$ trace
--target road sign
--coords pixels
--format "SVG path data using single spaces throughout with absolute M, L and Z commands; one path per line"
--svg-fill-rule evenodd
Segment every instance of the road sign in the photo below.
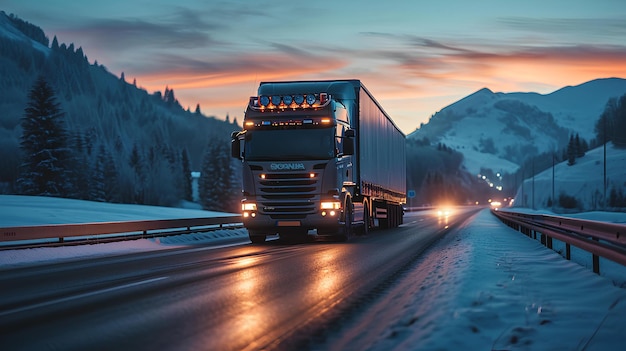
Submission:
M 413 198 L 417 195 L 416 194 L 415 190 L 408 190 L 407 195 L 408 198 Z

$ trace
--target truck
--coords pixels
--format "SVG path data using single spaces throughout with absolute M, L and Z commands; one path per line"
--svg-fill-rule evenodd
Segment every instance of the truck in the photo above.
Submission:
M 268 235 L 279 235 L 281 239 L 301 240 L 317 236 L 345 241 L 354 235 L 367 235 L 373 228 L 393 228 L 402 224 L 406 197 L 406 137 L 359 79 L 342 80 L 260 82 L 257 96 L 250 97 L 243 120 L 243 130 L 231 133 L 231 154 L 242 161 L 242 220 L 252 243 L 263 243 Z

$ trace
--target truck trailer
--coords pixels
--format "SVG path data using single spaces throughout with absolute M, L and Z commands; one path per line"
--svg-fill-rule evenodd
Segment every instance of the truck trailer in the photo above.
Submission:
M 404 135 L 359 79 L 341 80 L 261 82 L 258 91 L 258 95 L 250 98 L 244 115 L 243 130 L 232 133 L 231 154 L 243 162 L 241 210 L 244 224 L 253 243 L 265 242 L 266 236 L 278 234 L 281 238 L 302 240 L 310 235 L 328 236 L 347 241 L 353 234 L 366 234 L 375 227 L 389 228 L 401 225 L 403 218 L 403 206 L 406 202 L 406 151 Z

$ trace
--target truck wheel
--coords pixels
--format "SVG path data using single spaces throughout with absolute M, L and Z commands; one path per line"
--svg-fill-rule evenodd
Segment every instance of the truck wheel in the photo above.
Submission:
M 397 215 L 396 206 L 394 205 L 392 205 L 388 207 L 388 214 L 390 222 L 389 226 L 390 228 L 394 228 L 398 226 L 397 221 Z
M 368 235 L 369 233 L 370 227 L 370 223 L 369 206 L 366 202 L 364 206 L 363 223 L 364 221 L 363 226 L 359 232 L 360 235 Z
M 250 241 L 254 244 L 258 244 L 263 243 L 266 241 L 266 235 L 257 233 L 258 232 L 249 231 L 249 237 Z
M 385 229 L 390 228 L 390 213 L 389 206 L 385 204 L 386 212 L 386 218 L 383 218 L 379 219 L 379 226 L 380 228 Z
M 351 199 L 346 200 L 344 215 L 344 227 L 339 229 L 343 231 L 339 236 L 339 240 L 344 242 L 349 240 L 353 233 L 353 208 L 352 204 Z

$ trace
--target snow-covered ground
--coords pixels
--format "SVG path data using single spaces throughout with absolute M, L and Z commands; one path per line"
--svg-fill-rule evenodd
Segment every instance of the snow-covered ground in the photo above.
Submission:
M 383 311 L 372 311 L 388 317 L 376 319 L 377 323 L 388 320 L 379 334 L 334 336 L 330 343 L 337 347 L 358 345 L 359 341 L 350 341 L 349 337 L 358 337 L 371 350 L 461 350 L 622 350 L 626 342 L 626 289 L 622 287 L 626 278 L 626 267 L 601 263 L 602 274 L 598 276 L 584 267 L 585 253 L 575 255 L 582 258 L 582 265 L 562 258 L 559 254 L 544 247 L 538 242 L 510 229 L 484 209 L 471 223 L 464 225 L 449 245 L 437 244 L 437 251 L 432 250 L 432 272 L 414 272 L 409 274 L 428 274 L 422 285 L 403 283 L 389 291 L 382 300 Z M 205 211 L 163 208 L 147 206 L 103 204 L 72 200 L 10 196 L 0 196 L 0 227 L 29 224 L 90 222 L 104 220 L 118 220 L 192 217 L 222 215 Z M 70 247 L 28 249 L 0 251 L 0 269 L 78 258 L 163 249 L 218 240 L 215 235 L 202 234 Z M 579 215 L 585 218 L 606 220 L 606 213 L 597 212 Z M 247 231 L 241 229 L 224 231 L 229 235 L 247 237 Z M 613 214 L 609 221 L 626 222 L 625 214 Z M 429 320 L 425 329 L 415 329 L 416 321 Z
M 552 167 L 532 177 L 525 179 L 524 184 L 517 189 L 514 206 L 533 208 L 550 208 L 548 199 L 554 194 L 553 204 L 557 207 L 560 194 L 564 194 L 576 198 L 579 207 L 571 211 L 588 211 L 594 209 L 602 208 L 602 200 L 604 196 L 604 150 L 602 146 L 588 151 L 585 156 L 576 159 L 576 164 L 568 166 L 567 161 L 556 164 L 554 168 L 554 192 L 552 187 L 553 181 L 553 171 Z M 612 143 L 607 143 L 606 154 L 607 198 L 613 188 L 625 190 L 626 180 L 626 148 L 616 148 Z
M 98 202 L 58 198 L 8 195 L 0 195 L 0 228 L 16 226 L 123 221 L 231 216 L 236 214 L 200 210 L 139 205 L 102 203 Z M 43 248 L 0 251 L 0 269 L 30 264 L 40 264 L 52 261 L 138 252 L 143 251 L 168 249 L 181 245 L 197 244 L 220 241 L 235 238 L 247 238 L 248 234 L 245 229 L 225 229 L 210 232 L 146 239 L 100 244 L 51 248 Z

